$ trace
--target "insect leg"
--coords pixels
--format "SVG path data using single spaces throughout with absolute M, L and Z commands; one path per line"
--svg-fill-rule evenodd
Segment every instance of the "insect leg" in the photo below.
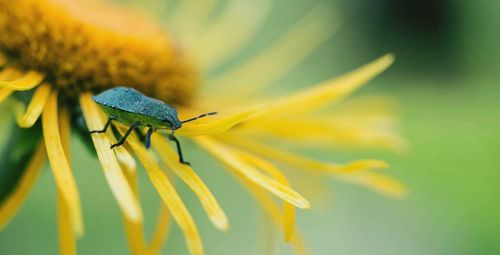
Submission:
M 90 134 L 98 133 L 102 133 L 106 132 L 108 128 L 109 128 L 112 123 L 112 121 L 116 120 L 116 117 L 114 116 L 110 116 L 105 125 L 103 129 L 101 130 L 96 130 L 90 131 Z
M 148 149 L 150 148 L 151 142 L 151 137 L 154 130 L 154 128 L 153 127 L 149 127 L 148 131 L 147 132 L 145 143 L 145 147 Z
M 136 122 L 134 123 L 133 123 L 120 140 L 119 142 L 111 146 L 111 150 L 112 149 L 119 146 L 123 145 L 128 137 L 131 133 L 133 131 L 142 124 L 140 122 Z
M 179 162 L 186 165 L 190 165 L 190 163 L 184 160 L 180 143 L 178 139 L 173 135 L 175 134 L 171 134 L 168 136 L 169 140 L 174 141 L 176 144 L 177 150 L 179 157 Z

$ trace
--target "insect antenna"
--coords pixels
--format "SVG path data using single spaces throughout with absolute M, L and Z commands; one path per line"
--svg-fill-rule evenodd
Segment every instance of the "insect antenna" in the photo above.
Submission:
M 208 112 L 210 113 L 206 113 L 193 118 L 187 120 L 181 121 L 183 124 L 189 122 L 205 117 L 218 114 L 218 112 Z

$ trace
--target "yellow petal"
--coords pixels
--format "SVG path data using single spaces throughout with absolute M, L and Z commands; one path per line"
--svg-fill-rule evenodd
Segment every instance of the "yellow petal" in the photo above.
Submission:
M 59 244 L 60 254 L 68 255 L 77 254 L 77 248 L 73 230 L 72 227 L 70 206 L 69 205 L 64 198 L 63 192 L 58 189 L 56 193 L 57 193 L 57 214 L 58 230 Z
M 131 253 L 135 255 L 140 255 L 149 254 L 145 238 L 143 222 L 141 221 L 134 221 L 126 215 L 122 211 L 128 243 L 130 247 Z M 138 192 L 137 182 L 137 178 L 135 169 L 127 169 L 124 173 L 129 185 L 133 189 L 135 198 L 139 201 Z M 126 168 L 133 167 L 132 165 L 123 165 L 131 162 L 124 161 L 124 164 L 120 161 L 121 168 Z M 119 153 L 125 153 L 126 150 Z M 117 157 L 120 158 L 118 154 L 117 152 Z M 123 155 L 124 158 L 128 156 Z
M 24 128 L 28 128 L 33 126 L 40 116 L 46 103 L 51 91 L 50 84 L 45 83 L 37 88 L 31 100 L 27 110 L 23 116 L 19 116 L 17 120 L 19 126 Z
M 256 185 L 241 177 L 238 177 L 238 180 L 250 191 L 252 195 L 257 201 L 260 205 L 264 211 L 272 220 L 277 227 L 282 228 L 284 215 L 279 208 L 274 202 L 272 198 Z M 300 233 L 297 230 L 290 241 L 290 243 L 296 255 L 305 255 L 309 254 Z
M 64 192 L 58 188 L 56 189 L 57 199 L 57 215 L 59 244 L 60 250 L 60 254 L 76 254 L 77 248 L 74 231 L 72 225 L 71 209 L 69 205 L 64 198 Z M 70 138 L 70 124 L 69 115 L 65 107 L 59 111 L 59 124 L 61 140 L 64 152 L 68 161 L 71 161 Z M 79 234 L 84 234 L 80 232 Z
M 136 162 L 132 155 L 130 153 L 124 146 L 121 146 L 114 149 L 117 158 L 120 164 L 125 171 L 131 173 L 131 174 L 135 174 L 137 166 Z
M 361 86 L 388 68 L 394 61 L 394 55 L 388 54 L 356 70 L 329 81 L 327 81 L 314 87 L 304 89 L 293 94 L 274 101 L 272 105 L 268 106 L 266 110 L 261 112 L 252 119 L 252 121 L 259 121 L 265 118 L 272 119 L 272 116 L 291 114 L 306 113 L 319 108 L 327 104 L 335 102 L 343 98 L 356 90 Z
M 180 1 L 177 7 L 169 18 L 173 23 L 170 27 L 176 28 L 180 37 L 185 43 L 188 46 L 197 41 L 203 30 L 202 24 L 206 24 L 207 18 L 216 4 L 216 0 L 206 0 L 202 1 L 192 0 L 183 0 L 185 1 Z
M 16 187 L 13 191 L 0 206 L 0 231 L 4 228 L 16 213 L 22 205 L 26 199 L 30 191 L 34 185 L 40 173 L 43 168 L 43 164 L 45 160 L 46 156 L 45 146 L 42 141 L 33 155 L 25 171 Z
M 80 199 L 75 180 L 71 170 L 70 164 L 66 156 L 61 139 L 58 116 L 57 92 L 55 92 L 50 95 L 42 115 L 43 134 L 47 152 L 52 171 L 54 176 L 57 187 L 62 193 L 63 198 L 70 208 L 71 221 L 75 232 L 77 236 L 81 236 L 83 233 L 83 222 L 81 210 Z
M 217 86 L 223 86 L 234 91 L 228 95 L 233 97 L 235 87 L 241 89 L 235 94 L 247 97 L 251 92 L 262 91 L 262 87 L 270 84 L 274 81 L 280 78 L 308 56 L 331 36 L 337 27 L 332 20 L 332 13 L 323 5 L 318 5 L 308 13 L 281 37 L 251 59 L 229 71 L 226 72 L 220 77 L 208 81 L 210 85 Z
M 163 201 L 170 211 L 174 219 L 184 234 L 190 254 L 195 255 L 199 255 L 204 254 L 202 242 L 195 224 L 194 221 L 174 187 L 160 168 L 153 157 L 138 140 L 132 133 L 127 140 L 127 142 L 132 148 L 146 170 L 153 185 L 156 189 Z
M 193 139 L 202 147 L 216 158 L 227 166 L 231 170 L 267 190 L 284 200 L 300 208 L 305 209 L 311 208 L 309 202 L 299 194 L 293 190 L 277 181 L 263 174 L 253 167 L 241 161 L 238 156 L 230 149 L 219 143 L 213 139 L 206 137 L 198 137 Z
M 150 247 L 150 253 L 154 255 L 155 254 L 159 254 L 166 240 L 167 240 L 170 229 L 170 215 L 167 208 L 163 205 L 162 205 L 160 209 L 160 211 L 157 218 L 156 228 L 154 233 L 152 239 Z
M 142 212 L 139 203 L 126 179 L 118 162 L 117 156 L 115 154 L 110 148 L 112 143 L 109 138 L 114 136 L 111 133 L 107 134 L 93 134 L 92 139 L 97 152 L 98 158 L 105 175 L 106 179 L 117 202 L 124 215 L 132 221 L 137 222 L 142 221 Z M 103 128 L 105 123 L 100 111 L 93 101 L 90 93 L 83 93 L 80 98 L 80 105 L 89 130 L 99 130 Z
M 367 172 L 354 175 L 348 175 L 342 176 L 341 180 L 352 183 L 368 187 L 374 191 L 393 197 L 400 198 L 407 196 L 407 190 L 405 185 L 394 179 L 388 176 L 378 173 Z
M 288 181 L 286 177 L 280 170 L 270 163 L 252 154 L 242 151 L 237 151 L 237 153 L 241 158 L 274 178 L 284 185 L 290 186 Z M 284 231 L 285 241 L 290 241 L 294 233 L 295 227 L 295 207 L 285 201 L 284 206 L 284 210 L 283 214 L 284 218 Z
M 239 136 L 231 135 L 233 136 L 225 135 L 219 137 L 229 143 L 246 148 L 262 155 L 293 166 L 302 170 L 314 173 L 337 174 L 342 174 L 375 169 L 387 168 L 388 164 L 383 161 L 370 159 L 354 161 L 344 165 L 335 164 L 312 159 L 293 153 L 271 147 L 258 142 L 243 138 Z
M 228 228 L 228 220 L 224 212 L 211 192 L 198 175 L 189 166 L 179 163 L 178 154 L 172 150 L 165 138 L 158 134 L 154 134 L 152 141 L 154 147 L 165 164 L 190 187 L 192 191 L 196 194 L 214 226 L 226 232 Z
M 38 85 L 44 80 L 45 76 L 37 72 L 34 71 L 30 71 L 23 76 L 15 80 L 11 81 L 0 81 L 0 87 L 3 87 L 19 91 L 30 90 Z
M 182 128 L 177 131 L 178 134 L 186 136 L 190 136 L 211 135 L 222 133 L 230 129 L 236 125 L 244 121 L 254 114 L 258 112 L 262 107 L 255 107 L 237 113 L 222 117 L 218 119 L 200 124 L 193 122 L 188 123 L 184 124 Z
M 196 51 L 193 55 L 197 57 L 199 64 L 206 69 L 214 69 L 240 50 L 253 38 L 260 26 L 265 20 L 271 5 L 269 1 L 230 1 L 225 8 L 224 12 L 216 16 L 216 19 L 200 38 L 200 40 L 195 41 L 191 48 Z M 227 35 L 231 35 L 231 40 L 227 40 Z M 253 15 L 246 15 L 251 12 Z
M 7 99 L 14 91 L 10 89 L 6 88 L 0 88 L 0 103 L 1 103 Z

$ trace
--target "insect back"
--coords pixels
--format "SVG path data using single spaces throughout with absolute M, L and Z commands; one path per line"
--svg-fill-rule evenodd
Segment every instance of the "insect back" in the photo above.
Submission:
M 127 131 L 116 144 L 112 145 L 111 149 L 124 144 L 127 138 L 132 132 L 138 128 L 148 128 L 145 141 L 146 148 L 150 148 L 152 133 L 159 129 L 167 129 L 173 132 L 167 137 L 176 144 L 180 163 L 189 164 L 188 162 L 184 161 L 180 143 L 174 135 L 175 130 L 181 128 L 183 123 L 189 122 L 207 116 L 216 114 L 216 112 L 211 112 L 183 121 L 179 121 L 177 110 L 164 102 L 147 96 L 132 88 L 122 87 L 117 87 L 105 91 L 93 97 L 93 99 L 101 108 L 105 112 L 110 116 L 102 130 L 95 130 L 90 132 L 91 134 L 96 133 L 102 133 L 107 131 L 114 120 L 120 122 L 130 127 Z

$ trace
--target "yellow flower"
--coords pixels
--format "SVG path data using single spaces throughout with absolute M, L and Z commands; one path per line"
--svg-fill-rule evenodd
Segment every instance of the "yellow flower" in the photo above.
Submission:
M 333 33 L 334 28 L 326 25 L 330 17 L 321 6 L 313 9 L 273 44 L 249 60 L 219 75 L 208 74 L 235 55 L 252 37 L 270 5 L 263 4 L 256 7 L 244 1 L 234 1 L 206 30 L 197 21 L 209 15 L 213 2 L 183 2 L 172 17 L 172 26 L 184 48 L 179 47 L 164 30 L 153 22 L 126 9 L 96 1 L 42 0 L 0 0 L 0 103 L 9 98 L 26 98 L 24 91 L 33 92 L 25 111 L 17 111 L 17 125 L 26 130 L 42 130 L 42 138 L 25 153 L 30 160 L 8 168 L 23 167 L 22 175 L 12 178 L 11 188 L 0 192 L 0 229 L 6 225 L 23 203 L 48 157 L 57 188 L 57 196 L 60 249 L 62 254 L 76 254 L 76 239 L 85 233 L 78 191 L 70 162 L 71 153 L 69 146 L 71 126 L 78 129 L 78 122 L 71 122 L 78 117 L 80 107 L 86 124 L 85 137 L 92 140 L 108 184 L 122 212 L 130 247 L 134 254 L 157 254 L 168 234 L 170 216 L 182 230 L 191 254 L 203 254 L 203 245 L 194 221 L 165 171 L 170 171 L 187 184 L 196 195 L 214 226 L 225 232 L 229 227 L 228 218 L 208 188 L 190 166 L 179 164 L 176 154 L 163 136 L 157 133 L 152 136 L 153 150 L 147 150 L 136 134 L 131 134 L 125 146 L 109 149 L 117 141 L 111 129 L 106 133 L 89 135 L 88 130 L 101 130 L 107 118 L 92 100 L 92 94 L 117 86 L 133 87 L 148 95 L 176 106 L 182 120 L 209 110 L 218 110 L 219 116 L 185 124 L 177 133 L 193 141 L 219 161 L 251 192 L 277 226 L 283 229 L 285 237 L 301 255 L 306 252 L 299 233 L 295 229 L 295 208 L 310 209 L 310 202 L 292 188 L 287 178 L 277 164 L 315 175 L 329 176 L 344 181 L 359 184 L 390 195 L 399 196 L 404 195 L 404 187 L 393 179 L 372 170 L 388 167 L 385 162 L 377 160 L 363 160 L 342 164 L 319 161 L 283 149 L 275 144 L 327 146 L 345 144 L 402 147 L 402 141 L 387 122 L 381 123 L 387 116 L 357 111 L 354 105 L 346 111 L 333 112 L 325 107 L 346 97 L 390 66 L 395 58 L 389 54 L 340 77 L 279 97 L 264 95 L 268 85 L 277 80 L 320 45 Z M 143 234 L 143 217 L 136 185 L 136 158 L 142 164 L 163 202 L 153 239 L 148 243 Z M 250 7 L 258 14 L 242 19 L 241 13 Z M 115 123 L 115 128 L 123 135 L 126 127 Z M 272 195 L 283 202 L 283 207 L 278 206 Z M 224 35 L 229 31 L 233 32 L 229 42 Z M 320 34 L 312 28 L 324 28 Z

